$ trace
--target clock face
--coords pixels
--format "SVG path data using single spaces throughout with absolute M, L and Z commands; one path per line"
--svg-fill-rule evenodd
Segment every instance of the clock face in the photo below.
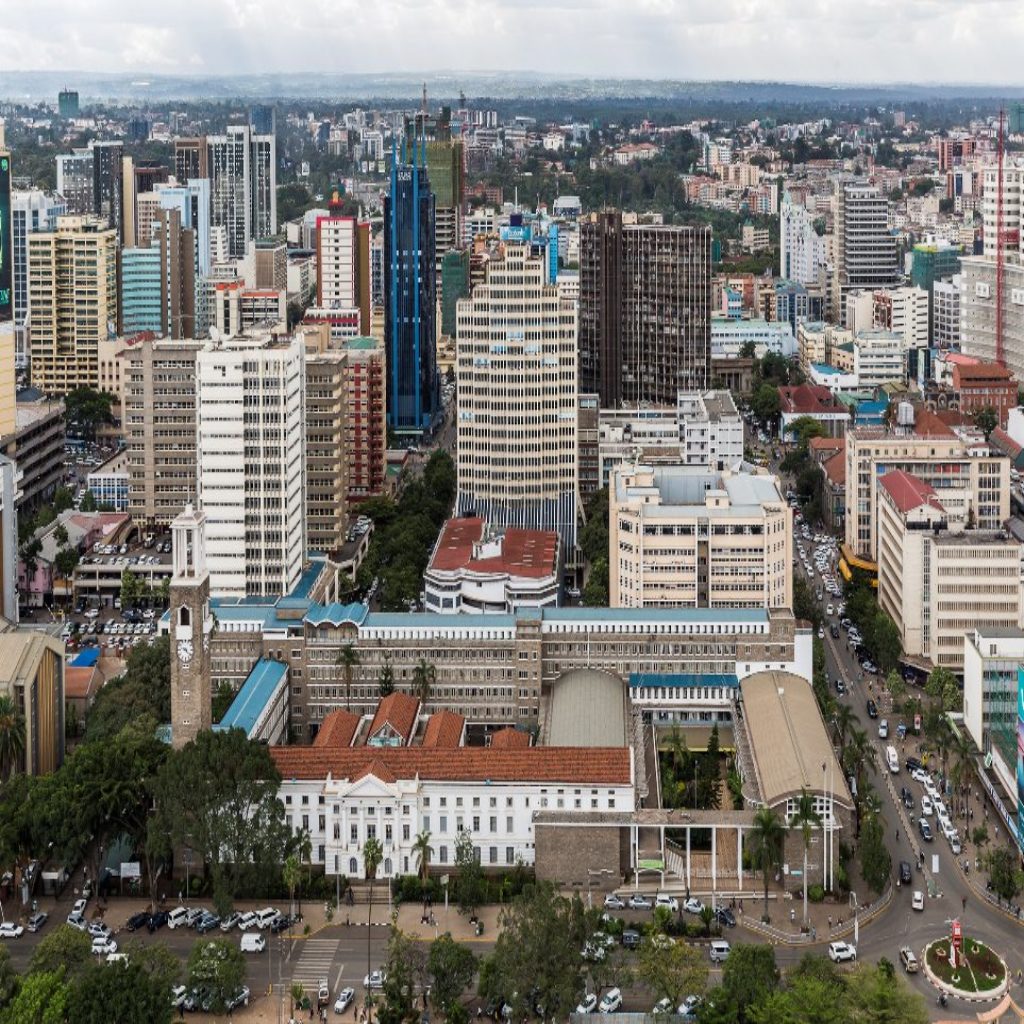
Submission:
M 178 642 L 177 648 L 178 658 L 181 663 L 186 665 L 191 661 L 194 650 L 192 641 L 186 639 Z

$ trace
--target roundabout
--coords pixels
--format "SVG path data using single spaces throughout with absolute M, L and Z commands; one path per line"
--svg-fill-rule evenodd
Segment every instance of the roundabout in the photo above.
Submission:
M 991 948 L 976 938 L 964 935 L 959 921 L 953 920 L 949 937 L 933 941 L 925 947 L 923 959 L 925 972 L 933 986 L 948 996 L 972 1002 L 988 1002 L 1002 997 L 1007 990 L 1009 973 L 1004 960 Z

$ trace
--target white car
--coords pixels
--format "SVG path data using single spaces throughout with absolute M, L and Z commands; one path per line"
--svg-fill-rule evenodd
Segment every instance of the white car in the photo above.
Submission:
M 834 607 L 831 603 L 826 606 L 826 614 L 831 618 L 834 614 Z
M 888 738 L 889 732 L 888 720 L 884 718 L 880 720 L 878 728 L 878 737 L 884 740 Z
M 107 956 L 111 954 L 116 953 L 118 949 L 116 941 L 110 938 L 100 936 L 93 939 L 91 950 L 94 955 L 100 955 Z
M 0 926 L 0 939 L 18 939 L 24 934 L 24 927 L 12 921 L 5 921 Z
M 678 913 L 678 902 L 676 898 L 668 894 L 662 893 L 657 893 L 655 900 L 655 907 L 665 907 L 673 913 Z
M 111 928 L 102 921 L 93 921 L 88 927 L 88 934 L 94 938 L 109 938 L 111 934 Z
M 926 785 L 930 782 L 930 778 L 924 770 L 920 768 L 916 768 L 911 773 L 911 778 L 915 781 L 922 785 Z
M 383 989 L 386 980 L 387 974 L 386 970 L 380 969 L 371 972 L 363 978 L 364 988 L 371 989 Z
M 921 800 L 921 812 L 922 816 L 929 817 L 933 814 L 934 810 L 931 800 L 928 795 L 922 795 Z
M 619 988 L 612 988 L 600 999 L 599 1010 L 602 1013 L 613 1013 L 621 1007 L 622 1003 L 622 996 Z
M 595 993 L 586 993 L 576 1007 L 575 1012 L 578 1014 L 587 1015 L 593 1013 L 598 1004 L 598 999 Z
M 918 911 L 923 911 L 925 903 L 924 895 L 923 891 L 917 890 L 913 892 L 911 905 L 913 910 Z
M 334 1004 L 334 1013 L 339 1014 L 344 1013 L 354 1000 L 355 994 L 354 988 L 346 987 L 341 990 Z
M 857 951 L 854 945 L 841 941 L 836 941 L 829 944 L 828 949 L 828 953 L 829 959 L 836 963 L 855 961 L 857 956 Z
M 699 915 L 702 911 L 704 906 L 700 900 L 695 897 L 691 897 L 683 902 L 683 909 L 688 913 Z
M 73 905 L 71 913 L 84 915 L 84 913 L 87 903 L 86 899 L 82 898 L 78 898 Z
M 67 917 L 66 922 L 68 925 L 78 930 L 83 932 L 87 931 L 88 925 L 87 921 L 81 913 L 72 912 Z
M 687 1018 L 693 1018 L 696 1014 L 697 1009 L 702 1001 L 702 997 L 698 995 L 689 995 L 680 1005 L 677 1011 L 680 1016 Z
M 672 1013 L 673 1008 L 673 1003 L 667 998 L 663 998 L 652 1008 L 651 1015 L 659 1015 Z
M 626 903 L 617 893 L 610 893 L 605 896 L 604 903 L 604 907 L 607 909 L 611 909 L 620 910 L 626 908 Z
M 629 908 L 639 910 L 647 910 L 651 909 L 653 905 L 650 899 L 644 895 L 639 893 L 634 893 L 629 900 Z
M 187 988 L 183 985 L 175 985 L 171 991 L 171 1004 L 173 1008 L 177 1008 L 183 1006 L 185 1000 L 188 993 Z

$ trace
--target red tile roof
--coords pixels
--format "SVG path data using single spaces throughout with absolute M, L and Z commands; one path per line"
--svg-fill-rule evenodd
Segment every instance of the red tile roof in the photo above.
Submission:
M 998 449 L 1012 459 L 1015 460 L 1019 457 L 1024 448 L 1012 439 L 1008 433 L 1001 427 L 996 427 L 992 432 L 990 440 Z
M 535 782 L 589 785 L 628 785 L 631 781 L 631 756 L 628 748 L 533 747 L 526 749 L 500 749 L 477 747 L 463 747 L 450 750 L 429 749 L 420 747 L 327 749 L 314 747 L 278 746 L 269 749 L 283 779 L 324 779 L 329 772 L 333 779 L 357 779 L 372 773 L 380 778 L 410 779 L 414 778 L 456 782 Z
M 531 577 L 542 577 L 556 573 L 560 538 L 555 531 L 507 529 L 502 537 L 500 554 L 489 557 L 474 557 L 475 546 L 484 539 L 485 523 L 480 517 L 447 520 L 429 568 L 441 571 L 456 571 L 462 569 L 482 573 L 505 573 L 512 576 Z
M 826 460 L 823 464 L 823 469 L 830 482 L 836 485 L 844 485 L 846 480 L 846 463 L 845 452 L 841 451 Z
M 414 729 L 420 703 L 419 699 L 412 695 L 396 691 L 380 700 L 368 736 L 373 737 L 387 724 L 407 743 Z
M 847 412 L 845 407 L 836 402 L 831 392 L 827 387 L 820 385 L 801 384 L 796 386 L 779 388 L 781 412 L 802 415 L 812 415 L 816 413 L 840 413 Z
M 530 735 L 526 732 L 512 727 L 507 727 L 492 733 L 490 745 L 491 749 L 521 749 L 530 747 L 531 743 Z
M 66 698 L 71 699 L 89 700 L 95 696 L 103 684 L 103 676 L 95 666 L 67 666 L 65 670 L 64 692 Z
M 971 364 L 954 364 L 952 377 L 955 388 L 965 382 L 990 381 L 1013 381 L 1013 374 L 1009 369 L 996 363 L 988 362 L 979 362 Z
M 445 710 L 432 714 L 428 719 L 423 738 L 422 747 L 438 749 L 453 749 L 459 747 L 465 726 L 465 719 L 462 715 Z
M 936 414 L 926 409 L 915 409 L 914 433 L 918 436 L 925 437 L 929 436 L 946 437 L 954 435 L 952 429 Z
M 845 438 L 821 437 L 812 437 L 809 442 L 809 448 L 814 451 L 821 451 L 832 450 L 837 451 L 845 448 Z
M 923 505 L 927 505 L 941 510 L 942 506 L 934 489 L 929 485 L 915 476 L 902 470 L 893 470 L 880 477 L 879 484 L 889 493 L 901 513 L 906 513 Z
M 313 746 L 320 747 L 347 747 L 351 746 L 361 720 L 359 715 L 343 710 L 335 710 L 324 717 L 319 731 L 313 742 Z

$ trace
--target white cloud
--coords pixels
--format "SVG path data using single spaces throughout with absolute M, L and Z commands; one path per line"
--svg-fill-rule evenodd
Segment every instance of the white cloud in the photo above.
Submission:
M 795 81 L 1014 82 L 1019 72 L 1019 55 L 1024 47 L 1024 6 L 1009 0 L 488 0 L 181 0 L 177 3 L 127 5 L 123 0 L 41 0 L 6 4 L 4 60 L 8 70 L 268 72 L 282 71 L 411 72 L 450 69 L 534 70 L 595 76 L 703 79 L 769 79 Z

